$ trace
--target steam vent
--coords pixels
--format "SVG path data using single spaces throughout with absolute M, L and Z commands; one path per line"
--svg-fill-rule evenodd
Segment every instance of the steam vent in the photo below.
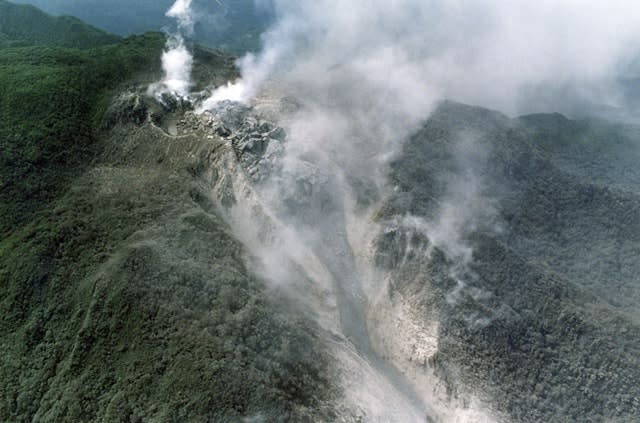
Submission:
M 640 423 L 640 8 L 631 2 L 492 0 L 467 4 L 451 0 L 344 0 L 180 0 L 144 1 L 0 0 L 0 422 L 443 423 Z

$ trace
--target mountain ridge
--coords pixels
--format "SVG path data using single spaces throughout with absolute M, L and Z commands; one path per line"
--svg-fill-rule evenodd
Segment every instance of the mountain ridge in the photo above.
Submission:
M 31 44 L 84 49 L 113 44 L 120 41 L 120 37 L 108 33 L 91 26 L 76 18 L 70 16 L 54 17 L 43 12 L 34 6 L 17 4 L 4 0 L 0 0 L 0 34 L 6 41 L 21 42 Z
M 640 197 L 634 184 L 639 176 L 633 165 L 640 128 L 546 113 L 512 118 L 488 109 L 445 100 L 404 143 L 389 165 L 389 195 L 374 199 L 366 184 L 349 180 L 362 209 L 377 207 L 363 224 L 372 231 L 362 243 L 352 241 L 354 218 L 330 191 L 335 180 L 309 157 L 304 157 L 291 190 L 280 192 L 295 223 L 305 228 L 323 219 L 331 225 L 318 239 L 283 239 L 294 255 L 278 257 L 278 227 L 284 221 L 258 193 L 273 178 L 282 177 L 282 158 L 291 141 L 275 118 L 303 107 L 293 98 L 259 98 L 254 107 L 228 102 L 197 115 L 190 102 L 149 97 L 146 87 L 160 79 L 165 36 L 154 33 L 84 49 L 22 43 L 0 46 L 0 337 L 0 421 L 330 421 L 353 423 L 386 417 L 481 421 L 488 415 L 501 422 L 630 421 L 639 414 L 640 325 L 636 307 L 640 294 L 635 282 L 640 241 Z M 196 90 L 219 86 L 238 77 L 232 56 L 195 47 Z M 275 255 L 276 272 L 267 271 L 262 248 Z M 374 275 L 358 273 L 363 262 Z M 616 164 L 627 156 L 623 173 Z M 293 281 L 282 275 L 292 267 Z

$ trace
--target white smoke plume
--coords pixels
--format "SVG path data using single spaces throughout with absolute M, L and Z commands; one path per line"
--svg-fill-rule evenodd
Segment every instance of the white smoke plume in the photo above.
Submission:
M 216 90 L 200 109 L 206 109 L 225 99 L 249 103 L 268 82 L 301 102 L 302 108 L 289 123 L 288 164 L 313 157 L 313 161 L 336 179 L 341 195 L 351 196 L 354 187 L 344 187 L 355 182 L 382 196 L 386 188 L 386 164 L 400 149 L 403 140 L 417 129 L 439 101 L 445 98 L 495 108 L 509 114 L 540 111 L 591 112 L 595 106 L 613 109 L 624 106 L 617 78 L 640 54 L 640 9 L 628 0 L 597 1 L 593 0 L 481 0 L 470 2 L 451 0 L 353 0 L 338 3 L 328 0 L 272 0 L 277 23 L 263 36 L 264 48 L 260 54 L 246 56 L 238 62 L 242 76 L 240 80 Z M 466 222 L 475 222 L 481 217 L 467 216 L 461 221 L 455 217 L 458 209 L 469 209 L 464 195 L 453 195 L 437 222 L 432 222 L 432 238 L 462 249 L 459 234 L 448 234 Z M 464 187 L 453 188 L 457 192 L 465 192 Z
M 168 49 L 162 54 L 162 65 L 164 72 L 164 78 L 162 82 L 162 91 L 167 92 L 175 96 L 186 97 L 189 95 L 191 84 L 190 78 L 193 59 L 190 53 L 184 43 L 184 40 L 180 37 L 172 37 L 167 43 Z
M 149 86 L 149 93 L 153 95 L 160 96 L 163 94 L 168 94 L 176 97 L 185 98 L 189 96 L 192 84 L 191 79 L 191 73 L 193 62 L 193 58 L 185 43 L 185 36 L 189 36 L 193 35 L 194 27 L 194 22 L 193 13 L 191 7 L 192 0 L 177 0 L 166 13 L 166 16 L 176 19 L 177 23 L 177 29 L 175 33 L 169 35 L 166 46 L 161 59 L 164 76 L 162 82 Z
M 351 339 L 359 353 L 371 356 L 366 341 L 360 341 L 366 325 L 359 323 L 363 293 L 371 292 L 372 281 L 362 280 L 353 257 L 367 254 L 354 248 L 367 243 L 348 237 L 354 230 L 348 225 L 380 204 L 388 191 L 387 164 L 400 151 L 403 141 L 425 121 L 442 98 L 496 108 L 508 114 L 566 108 L 597 103 L 612 107 L 621 106 L 616 75 L 640 50 L 640 9 L 630 1 L 548 0 L 481 0 L 470 2 L 455 0 L 352 0 L 341 2 L 326 0 L 272 0 L 277 23 L 263 35 L 263 52 L 239 60 L 242 79 L 216 90 L 199 108 L 205 110 L 226 99 L 251 104 L 265 87 L 295 99 L 301 107 L 283 123 L 287 132 L 286 152 L 280 173 L 271 186 L 262 187 L 262 203 L 279 222 L 274 228 L 284 227 L 280 239 L 295 241 L 253 247 L 252 251 L 263 259 L 266 274 L 278 275 L 280 284 L 294 283 L 299 274 L 282 265 L 288 260 L 304 268 L 299 246 L 303 245 L 328 278 L 338 295 L 346 297 L 335 309 L 355 309 L 340 322 L 345 338 Z M 474 227 L 486 216 L 473 213 L 479 207 L 491 219 L 492 205 L 483 200 L 482 186 L 471 173 L 455 180 L 437 218 L 423 224 L 429 238 L 453 258 L 465 262 L 472 256 L 461 232 Z M 375 369 L 402 388 L 403 379 L 380 366 Z M 382 397 L 372 399 L 372 409 L 385 402 Z M 424 411 L 423 404 L 416 404 L 416 415 Z M 245 226 L 252 218 L 238 219 Z
M 550 0 L 480 0 L 473 2 L 449 0 L 353 0 L 338 3 L 328 0 L 272 0 L 277 23 L 263 35 L 264 49 L 257 55 L 249 55 L 238 61 L 242 79 L 216 90 L 201 106 L 202 111 L 225 99 L 249 103 L 267 83 L 299 101 L 302 109 L 288 123 L 288 163 L 293 168 L 297 159 L 313 161 L 336 179 L 335 195 L 351 196 L 354 182 L 360 187 L 366 187 L 374 200 L 386 190 L 386 163 L 398 153 L 404 139 L 418 128 L 439 101 L 445 98 L 499 109 L 507 113 L 546 111 L 589 110 L 594 103 L 613 108 L 621 106 L 617 76 L 640 52 L 640 10 L 628 1 Z M 458 222 L 443 211 L 441 225 L 434 222 L 434 238 L 445 240 L 446 226 Z M 450 210 L 463 208 L 464 204 L 451 204 Z M 465 221 L 473 222 L 478 219 L 465 217 Z
M 192 0 L 177 0 L 172 6 L 166 13 L 166 16 L 176 19 L 179 27 L 179 32 L 184 32 L 188 35 L 192 35 L 194 26 L 194 21 L 191 8 Z
M 278 22 L 264 37 L 265 48 L 256 59 L 241 62 L 244 94 L 240 98 L 250 99 L 264 80 L 278 69 L 278 79 L 285 78 L 289 84 L 304 84 L 309 89 L 334 86 L 348 74 L 360 82 L 386 88 L 386 99 L 391 99 L 412 110 L 424 103 L 423 97 L 436 98 L 446 97 L 464 102 L 480 104 L 510 113 L 525 111 L 554 104 L 553 90 L 572 88 L 573 94 L 583 99 L 616 105 L 619 93 L 613 90 L 615 74 L 638 50 L 640 10 L 629 0 L 596 1 L 592 0 L 543 0 L 535 2 L 520 0 L 482 0 L 471 2 L 448 0 L 354 0 L 338 4 L 327 0 L 273 0 Z M 544 96 L 530 97 L 541 87 L 547 88 Z
M 353 0 L 338 3 L 328 0 L 272 0 L 277 23 L 263 35 L 264 49 L 257 55 L 249 55 L 238 61 L 242 79 L 216 90 L 200 107 L 204 110 L 225 99 L 249 103 L 268 82 L 301 102 L 301 110 L 289 123 L 288 162 L 312 156 L 330 174 L 343 181 L 356 182 L 382 195 L 386 187 L 386 163 L 398 153 L 404 139 L 418 128 L 439 101 L 445 98 L 499 109 L 507 113 L 576 110 L 576 103 L 588 110 L 594 103 L 616 108 L 621 98 L 616 79 L 620 72 L 640 51 L 640 9 L 623 0 L 605 2 L 582 0 L 541 0 L 533 3 L 527 0 L 481 0 L 473 2 L 450 0 Z

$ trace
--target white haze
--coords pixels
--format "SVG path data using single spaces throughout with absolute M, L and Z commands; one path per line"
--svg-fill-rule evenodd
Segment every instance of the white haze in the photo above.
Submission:
M 192 14 L 191 6 L 192 0 L 177 0 L 172 6 L 166 13 L 166 16 L 176 19 L 180 30 L 185 32 L 190 36 L 193 32 L 194 22 Z
M 176 19 L 177 25 L 177 29 L 175 33 L 169 35 L 166 46 L 161 59 L 164 76 L 162 82 L 149 86 L 149 93 L 153 95 L 160 95 L 167 93 L 178 97 L 185 98 L 189 96 L 192 85 L 191 76 L 191 72 L 193 64 L 193 59 L 192 55 L 185 44 L 185 36 L 189 36 L 193 35 L 194 25 L 194 20 L 191 6 L 192 0 L 177 0 L 166 13 L 166 16 Z
M 576 103 L 588 111 L 595 103 L 618 108 L 621 95 L 615 78 L 637 55 L 640 42 L 640 8 L 630 1 L 544 0 L 480 0 L 471 2 L 454 0 L 353 0 L 342 2 L 323 0 L 272 0 L 277 23 L 263 35 L 264 48 L 257 56 L 249 55 L 237 61 L 243 78 L 217 90 L 199 108 L 206 109 L 225 99 L 249 103 L 267 85 L 275 85 L 286 95 L 296 98 L 303 107 L 288 125 L 289 140 L 286 164 L 314 157 L 313 161 L 342 184 L 356 181 L 381 196 L 387 188 L 386 165 L 399 151 L 403 140 L 417 129 L 443 98 L 495 108 L 507 113 L 576 110 Z M 431 222 L 432 238 L 448 249 L 466 250 L 456 229 L 460 224 L 455 217 L 456 210 L 471 208 L 464 202 L 445 202 L 439 221 Z M 342 186 L 334 195 L 348 195 L 352 188 Z M 466 212 L 464 222 L 478 221 Z M 316 230 L 327 230 L 318 221 Z M 460 187 L 452 186 L 453 191 L 464 192 Z M 453 195 L 452 200 L 466 197 Z
M 386 97 L 401 104 L 389 104 L 390 108 L 400 106 L 411 111 L 434 98 L 447 98 L 497 108 L 508 113 L 529 111 L 531 101 L 538 104 L 553 97 L 552 90 L 572 85 L 574 94 L 588 101 L 600 101 L 614 106 L 619 98 L 614 77 L 638 52 L 640 10 L 633 1 L 545 0 L 534 2 L 518 0 L 481 0 L 470 2 L 455 0 L 354 0 L 338 3 L 326 0 L 273 0 L 278 23 L 264 36 L 264 50 L 256 59 L 241 61 L 245 99 L 250 98 L 267 78 L 277 73 L 278 79 L 286 78 L 288 84 L 305 85 L 308 89 L 335 87 L 345 73 L 335 74 L 337 68 L 371 86 L 386 87 Z M 546 89 L 543 98 L 522 97 L 536 92 L 536 88 Z
M 508 114 L 539 111 L 589 112 L 595 104 L 613 108 L 622 107 L 622 94 L 616 78 L 640 53 L 640 9 L 633 1 L 545 0 L 478 0 L 473 2 L 453 0 L 353 0 L 342 2 L 323 0 L 272 0 L 277 23 L 263 36 L 264 48 L 260 54 L 247 56 L 237 61 L 243 78 L 219 89 L 200 107 L 205 110 L 224 98 L 249 103 L 268 82 L 301 102 L 302 108 L 289 125 L 288 161 L 312 156 L 341 181 L 359 181 L 376 188 L 379 195 L 387 188 L 385 164 L 398 153 L 403 140 L 417 129 L 443 98 L 499 109 Z M 451 201 L 444 204 L 438 221 L 431 223 L 432 237 L 448 249 L 466 250 L 456 229 L 460 224 L 455 216 L 461 208 L 469 209 L 468 204 Z M 465 212 L 464 223 L 479 220 Z M 453 191 L 464 192 L 462 188 L 453 186 Z
M 173 38 L 168 41 L 168 49 L 162 54 L 162 66 L 165 74 L 162 84 L 163 88 L 169 92 L 181 97 L 185 97 L 189 95 L 191 84 L 190 78 L 193 59 L 184 42 L 181 38 Z
M 277 23 L 263 35 L 263 52 L 238 60 L 242 79 L 214 91 L 198 108 L 204 111 L 225 98 L 250 104 L 265 88 L 296 99 L 301 108 L 286 120 L 287 140 L 282 172 L 272 185 L 261 188 L 264 206 L 279 220 L 280 239 L 296 241 L 248 246 L 262 260 L 265 274 L 277 275 L 280 283 L 294 283 L 300 274 L 286 268 L 285 262 L 301 262 L 299 245 L 304 245 L 332 276 L 349 273 L 353 266 L 343 245 L 369 247 L 363 240 L 345 239 L 345 235 L 353 231 L 348 222 L 364 220 L 392 188 L 387 185 L 387 164 L 399 153 L 404 140 L 417 130 L 443 98 L 495 108 L 510 114 L 533 111 L 551 105 L 543 111 L 563 110 L 567 104 L 584 104 L 586 110 L 596 103 L 618 108 L 621 96 L 615 78 L 637 53 L 640 40 L 640 8 L 630 1 L 540 0 L 535 2 L 515 0 L 352 0 L 340 2 L 325 0 L 272 0 Z M 483 187 L 472 172 L 453 179 L 437 217 L 429 222 L 419 222 L 431 240 L 454 259 L 465 263 L 472 257 L 462 232 L 483 224 L 482 219 L 493 219 L 493 205 L 483 197 Z M 362 280 L 361 292 L 374 292 L 380 281 Z M 385 401 L 384 395 L 360 406 L 373 410 Z M 309 183 L 308 199 L 297 191 L 301 181 Z M 558 89 L 572 93 L 573 99 L 556 95 Z M 368 256 L 368 251 L 353 251 L 354 256 Z M 487 420 L 479 411 L 475 421 Z M 380 229 L 372 222 L 370 232 Z M 352 295 L 356 299 L 361 293 L 356 289 Z M 427 408 L 438 408 L 427 400 Z M 252 218 L 242 218 L 241 226 Z

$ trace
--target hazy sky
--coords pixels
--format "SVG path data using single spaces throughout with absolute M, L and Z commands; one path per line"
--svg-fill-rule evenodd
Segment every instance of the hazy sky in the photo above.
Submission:
M 615 105 L 619 97 L 613 79 L 637 52 L 640 38 L 640 8 L 630 1 L 544 0 L 534 2 L 517 0 L 481 0 L 470 2 L 455 0 L 354 0 L 338 3 L 326 0 L 273 0 L 279 21 L 266 36 L 266 47 L 259 59 L 246 62 L 245 73 L 246 80 L 263 79 L 275 69 L 287 69 L 292 80 L 302 73 L 313 85 L 324 86 L 341 83 L 334 73 L 326 73 L 331 69 L 348 69 L 357 78 L 363 78 L 373 85 L 384 85 L 396 91 L 410 109 L 421 100 L 412 98 L 417 90 L 423 96 L 447 97 L 496 108 L 513 113 L 546 106 L 541 101 L 561 89 L 574 95 Z

